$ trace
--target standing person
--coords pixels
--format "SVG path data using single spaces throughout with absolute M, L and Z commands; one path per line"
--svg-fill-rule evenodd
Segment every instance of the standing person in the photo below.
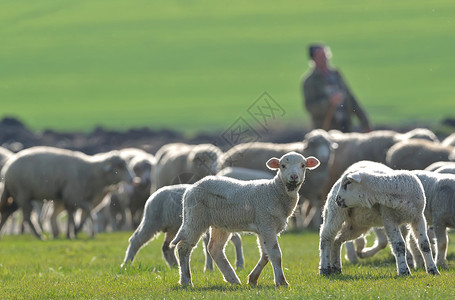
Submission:
M 326 130 L 335 129 L 345 132 L 352 132 L 352 122 L 351 118 L 354 113 L 360 121 L 360 125 L 363 131 L 367 132 L 371 130 L 368 118 L 349 88 L 338 70 L 328 65 L 331 54 L 330 49 L 326 46 L 321 44 L 309 45 L 309 53 L 312 67 L 305 76 L 303 81 L 302 90 L 306 108 L 311 115 L 314 128 L 321 128 Z

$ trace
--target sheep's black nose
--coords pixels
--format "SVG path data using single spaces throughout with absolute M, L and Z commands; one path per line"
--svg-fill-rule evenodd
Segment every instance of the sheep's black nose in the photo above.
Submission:
M 299 180 L 298 179 L 298 175 L 294 174 L 290 175 L 290 178 L 295 181 Z

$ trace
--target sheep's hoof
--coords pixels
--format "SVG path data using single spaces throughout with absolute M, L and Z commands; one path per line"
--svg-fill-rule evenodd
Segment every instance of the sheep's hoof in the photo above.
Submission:
M 319 272 L 320 275 L 328 276 L 332 274 L 332 271 L 330 267 L 328 268 L 321 268 Z
M 258 281 L 258 277 L 248 276 L 248 279 L 247 284 L 249 285 L 256 286 Z
M 429 274 L 434 275 L 440 275 L 440 274 L 437 268 L 430 268 L 428 271 Z
M 185 281 L 181 281 L 180 283 L 182 287 L 186 288 L 187 287 L 192 287 L 193 285 L 192 281 L 190 280 L 186 281 L 185 279 Z
M 409 269 L 404 269 L 406 270 L 400 270 L 399 273 L 400 276 L 409 276 L 411 275 L 411 271 L 410 273 Z
M 276 284 L 277 287 L 282 286 L 288 286 L 289 285 L 287 281 L 285 279 L 284 281 L 278 282 Z

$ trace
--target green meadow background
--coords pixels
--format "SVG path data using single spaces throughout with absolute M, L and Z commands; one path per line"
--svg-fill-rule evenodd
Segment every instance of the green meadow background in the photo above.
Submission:
M 116 129 L 147 126 L 154 129 L 168 128 L 189 132 L 223 129 L 245 114 L 248 107 L 266 90 L 287 113 L 279 121 L 288 126 L 310 127 L 309 118 L 303 108 L 300 87 L 301 77 L 308 68 L 307 45 L 321 40 L 331 46 L 334 55 L 332 63 L 340 69 L 369 114 L 374 126 L 419 123 L 437 124 L 444 118 L 453 116 L 455 21 L 455 6 L 452 0 L 381 1 L 363 0 L 343 1 L 333 0 L 311 1 L 225 1 L 191 0 L 187 1 L 113 0 L 39 0 L 0 0 L 0 117 L 15 116 L 33 129 L 79 130 L 88 131 L 97 126 Z

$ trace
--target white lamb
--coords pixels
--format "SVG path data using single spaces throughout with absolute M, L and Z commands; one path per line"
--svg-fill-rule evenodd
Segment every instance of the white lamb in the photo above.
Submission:
M 297 227 L 313 227 L 318 228 L 322 222 L 321 218 L 321 214 L 323 203 L 321 195 L 323 183 L 327 181 L 333 158 L 334 149 L 337 148 L 337 144 L 332 142 L 327 132 L 321 129 L 316 129 L 307 133 L 302 141 L 291 143 L 269 143 L 259 142 L 239 144 L 233 147 L 223 154 L 219 161 L 220 168 L 233 167 L 240 167 L 261 170 L 273 174 L 263 163 L 271 157 L 280 157 L 289 152 L 294 151 L 305 156 L 314 156 L 318 157 L 320 164 L 316 170 L 308 175 L 300 191 L 300 201 L 302 205 L 302 213 L 297 208 L 296 213 L 298 215 L 302 214 L 303 218 L 294 220 Z
M 162 246 L 162 252 L 165 260 L 169 267 L 173 267 L 178 265 L 174 252 L 174 249 L 169 247 L 170 243 L 177 233 L 182 223 L 182 201 L 183 195 L 187 188 L 192 186 L 188 184 L 182 184 L 163 187 L 152 194 L 146 203 L 143 217 L 141 222 L 138 227 L 129 239 L 129 245 L 126 251 L 125 257 L 121 267 L 124 267 L 133 260 L 139 250 L 161 232 L 165 233 L 164 242 Z M 244 263 L 242 248 L 241 239 L 239 234 L 234 234 L 231 239 L 236 249 L 236 256 L 237 260 L 236 265 L 237 269 L 243 269 Z M 207 246 L 209 237 L 204 237 L 205 251 L 206 259 L 205 270 L 213 270 L 213 262 L 207 250 Z
M 410 172 L 418 177 L 421 182 L 425 192 L 426 200 L 426 204 L 424 214 L 426 218 L 428 225 L 433 225 L 434 232 L 437 244 L 436 251 L 436 263 L 438 267 L 447 267 L 447 261 L 446 257 L 448 241 L 447 231 L 447 227 L 455 228 L 455 220 L 453 217 L 455 214 L 455 176 L 452 174 L 443 174 L 435 172 L 416 170 Z M 360 248 L 357 244 L 357 255 L 362 258 L 371 257 L 384 247 L 372 247 L 369 252 L 362 249 L 363 241 L 356 239 L 356 244 L 360 243 Z M 387 246 L 387 241 L 383 235 L 383 230 L 375 230 L 377 245 Z M 410 244 L 416 267 L 422 265 L 421 257 L 418 252 L 414 248 L 414 243 Z
M 427 272 L 431 274 L 440 274 L 434 263 L 426 230 L 426 221 L 423 214 L 425 205 L 425 195 L 422 185 L 416 176 L 407 171 L 395 171 L 381 164 L 367 161 L 362 161 L 351 166 L 335 184 L 331 190 L 324 208 L 324 220 L 320 233 L 320 275 L 328 275 L 334 273 L 341 273 L 341 266 L 340 249 L 343 242 L 355 239 L 366 232 L 372 227 L 384 227 L 389 240 L 391 241 L 392 251 L 396 259 L 398 273 L 402 275 L 411 274 L 405 257 L 406 251 L 405 243 L 399 226 L 406 223 L 410 224 L 414 235 L 418 241 L 419 247 L 423 255 Z
M 227 282 L 234 284 L 241 283 L 235 272 L 224 254 L 224 246 L 232 232 L 247 231 L 256 233 L 258 237 L 258 243 L 262 255 L 254 270 L 249 274 L 248 283 L 255 285 L 264 267 L 270 259 L 273 266 L 275 285 L 288 285 L 282 269 L 281 252 L 276 235 L 285 229 L 288 219 L 292 214 L 297 204 L 299 198 L 298 191 L 304 181 L 306 169 L 313 170 L 319 165 L 319 161 L 313 157 L 306 158 L 302 155 L 291 151 L 280 158 L 271 158 L 266 163 L 269 168 L 277 171 L 276 176 L 270 180 L 241 181 L 225 177 L 209 176 L 199 181 L 186 191 L 184 196 L 183 221 L 176 238 L 170 243 L 177 246 L 180 269 L 180 285 L 192 285 L 190 267 L 190 253 L 204 232 L 211 227 L 211 237 L 208 248 L 211 255 Z

